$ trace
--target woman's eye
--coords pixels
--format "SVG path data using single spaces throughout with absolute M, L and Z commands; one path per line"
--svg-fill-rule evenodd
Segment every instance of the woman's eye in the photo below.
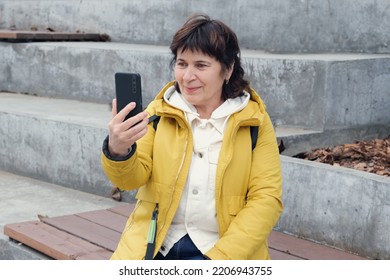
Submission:
M 186 63 L 182 62 L 177 62 L 176 65 L 177 67 L 182 68 L 186 67 Z
M 197 68 L 202 69 L 206 67 L 206 65 L 204 64 L 197 64 L 196 66 Z

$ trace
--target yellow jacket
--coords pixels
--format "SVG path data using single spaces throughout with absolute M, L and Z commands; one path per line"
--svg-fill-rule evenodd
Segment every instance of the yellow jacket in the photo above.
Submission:
M 282 211 L 282 183 L 280 159 L 276 138 L 272 124 L 262 101 L 255 91 L 251 90 L 251 99 L 248 104 L 242 111 L 235 113 L 229 118 L 225 132 L 218 163 L 216 178 L 216 207 L 220 239 L 206 254 L 210 259 L 238 260 L 269 259 L 267 237 L 277 222 Z M 130 158 L 120 161 L 110 160 L 106 152 L 102 152 L 102 163 L 106 174 L 113 184 L 123 190 L 139 189 L 136 196 L 137 204 L 128 220 L 112 259 L 143 259 L 146 251 L 146 241 L 153 210 L 158 202 L 159 208 L 155 255 L 161 246 L 177 209 L 186 181 L 190 165 L 193 148 L 192 134 L 183 112 L 168 105 L 163 99 L 163 94 L 172 84 L 172 82 L 165 86 L 145 110 L 151 115 L 161 116 L 156 132 L 150 124 L 146 135 L 137 142 L 135 152 Z M 257 145 L 252 152 L 251 145 L 250 126 L 259 126 L 259 131 Z

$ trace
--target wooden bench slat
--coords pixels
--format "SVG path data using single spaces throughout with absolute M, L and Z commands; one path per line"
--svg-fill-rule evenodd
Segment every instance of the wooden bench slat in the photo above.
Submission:
M 68 32 L 44 31 L 15 30 L 0 30 L 0 39 L 18 40 L 25 41 L 34 40 L 43 41 L 47 40 L 48 41 L 91 41 L 103 41 L 105 37 L 98 33 L 90 33 Z
M 4 229 L 4 233 L 12 238 L 25 244 L 55 259 L 109 259 L 116 247 L 128 217 L 134 208 L 134 204 L 127 204 L 121 206 L 100 210 L 79 213 L 72 215 L 48 218 L 42 218 L 41 221 L 34 221 L 5 225 Z M 301 260 L 305 259 L 314 260 L 343 260 L 366 259 L 361 257 L 339 250 L 325 246 L 276 231 L 272 231 L 268 239 L 271 258 L 275 260 Z
M 125 205 L 114 207 L 107 209 L 108 210 L 113 212 L 124 216 L 128 218 L 131 213 L 134 209 L 135 208 L 135 204 L 125 204 Z
M 0 38 L 7 39 L 17 39 L 17 35 L 18 35 L 17 33 L 9 30 L 0 30 Z
M 121 234 L 128 218 L 124 216 L 111 211 L 105 210 L 95 210 L 97 211 L 83 212 L 85 213 L 74 214 L 82 218 L 90 221 L 97 224 L 111 229 L 116 231 Z
M 115 250 L 119 241 L 121 234 L 113 230 L 95 223 L 74 215 L 67 215 L 63 216 L 48 218 L 43 218 L 41 221 L 58 229 L 69 233 L 92 243 L 108 250 L 113 251 Z
M 298 238 L 282 233 L 275 231 L 273 231 L 270 235 L 268 240 L 270 248 L 296 256 L 306 259 L 311 260 L 351 260 L 366 259 L 359 256 L 354 255 L 340 250 L 325 246 L 306 240 Z
M 269 253 L 272 261 L 273 260 L 304 260 L 304 259 L 297 256 L 293 256 L 293 255 L 270 248 L 269 249 Z
M 103 259 L 101 260 L 109 259 L 113 252 L 92 244 L 89 242 L 81 239 L 38 221 L 32 221 L 28 222 L 24 222 L 4 225 L 4 233 L 11 238 L 20 242 L 46 255 L 55 259 L 62 260 L 89 259 Z

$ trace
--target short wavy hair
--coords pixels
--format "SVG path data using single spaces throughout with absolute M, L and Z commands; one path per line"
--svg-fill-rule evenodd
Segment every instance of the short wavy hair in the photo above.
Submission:
M 189 18 L 181 28 L 177 31 L 173 37 L 170 47 L 173 57 L 171 61 L 171 67 L 173 67 L 177 59 L 177 53 L 179 50 L 183 52 L 188 49 L 191 51 L 198 51 L 215 58 L 216 60 L 220 62 L 224 71 L 228 70 L 233 64 L 233 71 L 228 83 L 224 83 L 222 91 L 222 96 L 225 100 L 229 98 L 233 98 L 242 95 L 244 90 L 249 88 L 249 82 L 244 79 L 244 71 L 241 65 L 241 55 L 236 34 L 225 24 L 219 20 L 212 20 L 209 16 L 202 14 L 198 14 Z M 175 83 L 176 89 L 180 93 L 177 83 Z

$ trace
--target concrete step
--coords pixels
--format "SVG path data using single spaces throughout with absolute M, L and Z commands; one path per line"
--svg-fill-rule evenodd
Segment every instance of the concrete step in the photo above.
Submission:
M 0 220 L 0 259 L 26 259 L 30 260 L 35 259 L 47 259 L 47 257 L 33 250 L 14 242 L 10 242 L 8 237 L 3 234 L 3 228 L 5 224 L 34 220 L 38 220 L 38 215 L 53 217 L 54 216 L 66 215 L 84 211 L 89 211 L 103 209 L 123 205 L 123 202 L 118 202 L 112 199 L 75 190 L 58 185 L 45 182 L 17 175 L 0 170 L 0 207 L 1 211 Z
M 390 260 L 390 236 L 388 232 L 390 225 L 390 178 L 350 168 L 329 165 L 313 161 L 299 159 L 281 155 L 282 165 L 284 211 L 278 223 L 278 229 L 300 237 L 345 250 L 372 259 Z
M 82 211 L 90 197 L 97 199 L 98 204 L 92 204 L 91 210 L 106 207 L 106 202 L 111 203 L 110 195 L 111 185 L 105 177 L 100 162 L 100 152 L 102 140 L 106 135 L 106 126 L 110 116 L 108 105 L 85 102 L 7 93 L 0 93 L 0 169 L 6 172 L 0 172 L 0 204 L 2 224 L 27 220 L 39 214 L 46 215 L 50 209 L 51 215 L 61 215 L 61 211 L 53 213 L 53 209 L 60 210 L 60 205 L 66 205 L 66 211 Z M 389 196 L 388 179 L 382 179 L 377 175 L 359 175 L 363 172 L 327 166 L 298 159 L 282 156 L 282 168 L 284 180 L 284 191 L 285 211 L 278 225 L 279 229 L 340 248 L 346 248 L 353 252 L 374 258 L 388 258 L 388 248 L 381 247 L 383 235 L 382 228 L 387 228 L 380 217 L 388 215 L 387 198 Z M 296 146 L 311 145 L 337 138 L 332 131 L 313 131 L 301 128 L 280 126 L 276 128 L 279 139 L 283 139 L 289 150 L 291 142 Z M 27 249 L 13 253 L 18 248 L 17 244 L 0 240 L 0 258 L 35 259 L 44 258 Z M 368 214 L 376 205 L 380 205 L 379 209 L 384 209 L 379 218 L 372 220 Z M 373 241 L 376 245 L 372 251 L 364 240 L 371 234 L 372 228 L 376 228 Z M 134 200 L 134 191 L 124 194 L 124 201 Z M 309 209 L 301 198 L 306 196 L 311 196 Z M 345 197 L 349 197 L 348 204 L 338 203 Z M 7 172 L 27 176 L 28 178 L 15 177 Z M 350 232 L 358 233 L 353 239 L 347 238 Z M 48 194 L 42 194 L 41 190 L 54 194 L 55 200 Z M 389 127 L 383 126 L 383 130 L 389 132 Z M 339 226 L 351 220 L 352 224 Z M 359 173 L 357 177 L 347 175 Z M 362 199 L 370 203 L 361 204 Z M 312 208 L 318 210 L 314 216 Z M 338 130 L 343 135 L 352 135 L 352 133 L 342 133 Z M 373 251 L 383 248 L 379 253 Z M 325 207 L 316 207 L 322 203 Z M 332 227 L 332 232 L 325 231 Z
M 107 134 L 107 125 L 111 115 L 108 105 L 97 104 L 77 101 L 38 97 L 19 94 L 0 93 L 0 154 L 1 158 L 0 169 L 79 190 L 107 197 L 110 196 L 111 185 L 106 178 L 101 167 L 100 156 L 102 142 Z
M 102 141 L 107 136 L 107 125 L 111 117 L 110 107 L 106 104 L 102 104 L 72 100 L 33 96 L 29 95 L 8 93 L 2 92 L 0 96 L 0 169 L 79 190 L 103 196 L 109 197 L 112 185 L 105 176 L 101 166 L 100 157 Z M 286 148 L 283 155 L 292 155 L 315 148 L 350 142 L 355 139 L 367 139 L 388 134 L 389 126 L 379 126 L 373 125 L 364 130 L 356 130 L 352 128 L 347 130 L 325 131 L 318 131 L 296 127 L 281 126 L 276 126 L 276 132 L 279 142 L 283 141 Z M 135 191 L 122 193 L 124 202 L 134 200 Z
M 21 29 L 37 28 L 43 30 L 49 27 L 57 31 L 73 31 L 106 33 L 116 42 L 161 45 L 169 44 L 174 33 L 184 22 L 190 14 L 202 12 L 224 21 L 236 31 L 242 48 L 259 49 L 277 53 L 314 52 L 343 52 L 390 53 L 390 44 L 388 34 L 390 27 L 390 13 L 387 0 L 305 1 L 294 1 L 276 0 L 272 1 L 258 0 L 241 1 L 231 0 L 219 1 L 200 0 L 196 1 L 188 0 L 152 1 L 100 0 L 97 6 L 96 0 L 45 1 L 41 0 L 3 0 L 0 5 L 0 29 L 14 27 Z
M 109 197 L 112 185 L 107 179 L 102 169 L 100 157 L 102 141 L 107 136 L 107 125 L 111 117 L 109 105 L 74 100 L 70 100 L 9 93 L 0 93 L 0 169 L 14 173 L 86 192 Z M 309 137 L 320 132 L 295 128 L 279 127 L 276 132 L 282 135 L 286 144 L 289 137 Z M 124 192 L 123 201 L 134 201 L 134 192 Z M 289 144 L 286 152 L 290 151 Z
M 390 123 L 390 117 L 387 111 L 389 106 L 390 70 L 390 55 L 346 54 L 271 54 L 253 50 L 242 51 L 243 63 L 247 77 L 265 101 L 272 119 L 277 125 L 299 127 L 317 131 Z M 114 73 L 119 71 L 132 72 L 139 72 L 142 76 L 144 104 L 148 104 L 165 83 L 173 79 L 173 75 L 169 67 L 170 56 L 167 46 L 140 45 L 113 43 L 67 42 L 47 43 L 27 43 L 15 44 L 2 42 L 0 46 L 0 60 L 5 62 L 0 65 L 0 72 L 4 73 L 0 78 L 0 91 L 25 92 L 42 96 L 89 101 L 108 104 L 114 96 Z

